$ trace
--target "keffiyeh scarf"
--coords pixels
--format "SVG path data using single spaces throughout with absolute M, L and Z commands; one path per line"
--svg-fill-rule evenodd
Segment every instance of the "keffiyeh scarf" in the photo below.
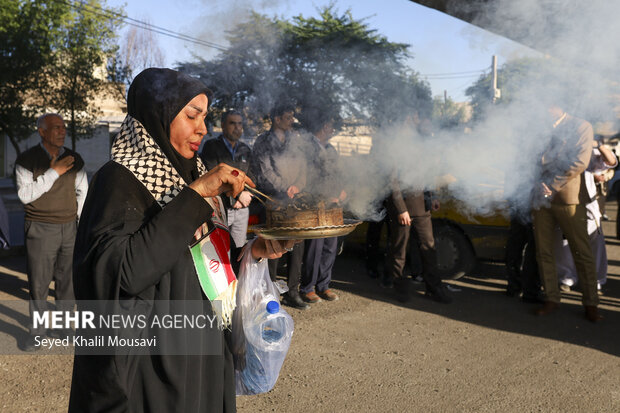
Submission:
M 139 121 L 128 114 L 121 126 L 120 132 L 116 135 L 111 150 L 112 160 L 128 169 L 146 188 L 162 208 L 176 196 L 187 184 L 177 171 L 158 145 Z M 221 305 L 215 303 L 212 307 L 221 320 L 224 327 L 229 327 L 236 304 L 236 279 L 228 284 L 228 287 L 215 298 L 209 297 L 211 301 L 219 301 Z M 214 218 L 220 226 L 225 225 L 225 214 L 222 203 L 219 197 L 206 200 L 214 209 Z M 207 170 L 202 161 L 198 157 L 197 166 L 200 175 L 204 174 Z M 223 237 L 224 233 L 220 230 L 212 232 L 211 236 Z M 225 256 L 220 258 L 225 260 Z

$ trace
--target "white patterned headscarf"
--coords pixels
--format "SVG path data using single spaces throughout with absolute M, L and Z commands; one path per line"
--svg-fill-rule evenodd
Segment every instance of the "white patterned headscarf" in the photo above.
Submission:
M 154 198 L 162 207 L 169 202 L 188 184 L 175 169 L 160 147 L 149 134 L 141 123 L 128 114 L 121 125 L 120 132 L 116 135 L 111 150 L 112 160 L 126 167 L 146 188 L 152 194 Z M 205 174 L 206 168 L 198 157 L 197 164 L 199 175 Z

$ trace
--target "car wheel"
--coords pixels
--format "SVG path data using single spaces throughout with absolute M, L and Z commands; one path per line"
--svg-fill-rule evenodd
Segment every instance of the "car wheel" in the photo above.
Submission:
M 473 249 L 469 241 L 463 233 L 454 227 L 447 225 L 440 225 L 434 232 L 435 244 L 437 255 L 437 273 L 443 279 L 450 279 L 454 280 L 462 277 L 473 270 L 476 261 Z

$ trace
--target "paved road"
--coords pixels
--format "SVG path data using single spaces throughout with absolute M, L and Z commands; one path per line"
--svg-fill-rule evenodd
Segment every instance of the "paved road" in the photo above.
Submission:
M 541 319 L 531 315 L 532 306 L 502 294 L 505 286 L 503 265 L 481 264 L 473 276 L 453 282 L 455 302 L 450 305 L 437 304 L 422 297 L 420 285 L 414 285 L 419 292 L 409 304 L 402 305 L 393 300 L 391 292 L 380 288 L 375 281 L 366 277 L 358 248 L 349 248 L 337 261 L 333 287 L 342 295 L 338 302 L 317 304 L 307 311 L 288 309 L 297 324 L 292 345 L 275 389 L 264 395 L 238 398 L 238 411 L 243 412 L 498 412 L 620 412 L 620 241 L 615 240 L 615 221 L 604 222 L 609 256 L 609 279 L 602 301 L 603 322 L 594 325 L 584 320 L 578 292 L 565 293 L 559 313 Z M 7 411 L 66 412 L 70 382 L 72 357 L 56 355 L 13 356 L 1 355 L 0 362 L 3 380 L 0 389 L 0 408 Z M 0 299 L 27 299 L 23 256 L 0 261 Z M 0 302 L 0 336 L 9 341 L 24 335 L 25 316 L 10 311 Z M 616 217 L 615 203 L 609 206 L 609 216 Z

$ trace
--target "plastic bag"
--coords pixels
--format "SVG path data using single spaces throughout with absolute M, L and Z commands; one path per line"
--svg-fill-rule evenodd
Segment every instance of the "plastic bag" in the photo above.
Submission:
M 293 320 L 289 314 L 279 306 L 280 291 L 277 285 L 270 280 L 267 259 L 259 263 L 252 259 L 251 254 L 247 253 L 243 259 L 238 277 L 237 294 L 236 300 L 237 307 L 233 316 L 232 341 L 235 369 L 236 395 L 249 395 L 263 393 L 271 390 L 274 386 L 289 348 L 294 328 Z

